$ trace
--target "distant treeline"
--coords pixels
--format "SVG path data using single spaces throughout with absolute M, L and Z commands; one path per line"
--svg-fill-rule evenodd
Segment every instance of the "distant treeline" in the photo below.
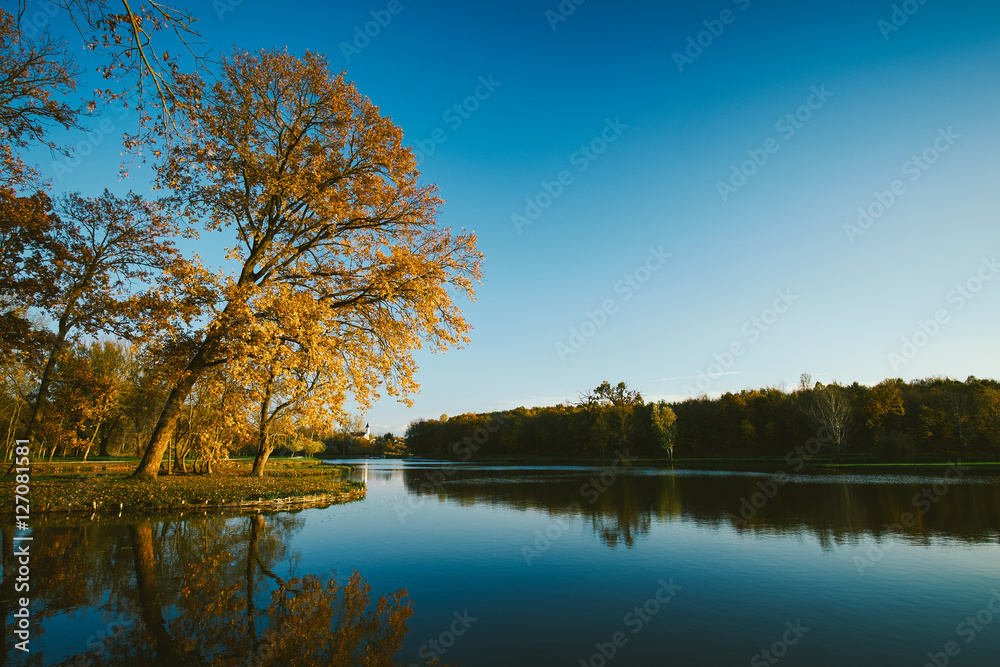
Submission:
M 577 404 L 518 409 L 482 414 L 470 414 L 410 423 L 406 436 L 409 451 L 417 455 L 467 460 L 497 457 L 561 457 L 614 458 L 618 448 L 627 447 L 630 455 L 644 458 L 689 457 L 783 457 L 797 451 L 796 456 L 835 457 L 846 455 L 884 461 L 899 461 L 940 457 L 986 458 L 1000 456 L 1000 382 L 969 377 L 965 382 L 936 378 L 908 382 L 891 378 L 871 387 L 855 383 L 849 386 L 812 384 L 805 375 L 798 389 L 788 392 L 773 388 L 727 393 L 717 398 L 700 397 L 673 403 L 646 403 L 638 393 L 628 391 L 623 382 L 614 388 L 605 382 Z

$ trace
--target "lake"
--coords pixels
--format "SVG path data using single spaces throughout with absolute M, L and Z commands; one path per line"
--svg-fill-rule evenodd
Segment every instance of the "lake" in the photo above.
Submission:
M 293 581 L 309 573 L 344 584 L 355 570 L 370 584 L 373 598 L 406 589 L 413 613 L 396 660 L 406 666 L 435 656 L 464 665 L 814 665 L 1000 665 L 1000 479 L 953 468 L 945 476 L 741 473 L 636 467 L 625 461 L 606 467 L 500 467 L 420 461 L 348 461 L 368 486 L 366 499 L 347 504 L 258 517 L 192 513 L 180 517 L 33 517 L 31 664 L 259 664 L 270 656 L 260 648 L 265 635 L 291 646 L 309 647 L 324 634 L 322 613 L 298 625 L 295 614 L 318 613 L 304 602 L 321 594 Z M 8 664 L 30 664 L 12 647 L 12 579 L 5 576 L 2 597 L 7 622 L 4 648 Z M 291 591 L 280 605 L 269 607 L 271 591 L 287 585 Z M 385 624 L 363 630 L 380 642 L 393 629 Z M 4 530 L 5 554 L 12 552 L 9 525 Z M 337 613 L 352 613 L 345 593 Z

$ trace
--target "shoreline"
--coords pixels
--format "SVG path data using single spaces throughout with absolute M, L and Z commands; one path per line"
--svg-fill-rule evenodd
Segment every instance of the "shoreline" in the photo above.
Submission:
M 129 462 L 45 462 L 33 467 L 26 496 L 30 515 L 104 515 L 147 514 L 151 512 L 223 511 L 228 512 L 270 512 L 321 507 L 358 500 L 365 496 L 367 487 L 361 482 L 343 478 L 351 467 L 325 465 L 317 460 L 300 463 L 281 463 L 267 469 L 263 477 L 249 477 L 247 462 L 229 462 L 213 474 L 162 474 L 154 480 L 132 480 L 127 477 L 134 466 Z M 0 486 L 0 516 L 14 516 L 16 484 Z
M 646 459 L 640 458 L 630 459 L 628 467 L 670 468 L 682 470 L 703 470 L 723 472 L 758 472 L 773 473 L 777 470 L 795 474 L 814 475 L 850 472 L 929 474 L 946 470 L 957 463 L 970 468 L 969 474 L 1000 474 L 1000 461 L 960 461 L 956 459 L 936 461 L 910 462 L 880 462 L 858 461 L 813 460 L 804 464 L 800 470 L 794 470 L 796 461 L 789 463 L 782 457 L 759 457 L 745 459 L 723 458 L 704 458 Z M 404 460 L 419 462 L 488 466 L 506 466 L 513 467 L 526 466 L 549 467 L 575 466 L 582 467 L 605 467 L 621 460 L 612 459 L 549 457 L 525 457 L 479 458 L 466 461 L 442 458 L 412 457 Z

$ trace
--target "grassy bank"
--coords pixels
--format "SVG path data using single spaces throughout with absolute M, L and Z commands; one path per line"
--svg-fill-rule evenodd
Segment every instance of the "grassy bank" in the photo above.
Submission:
M 31 514 L 43 512 L 119 512 L 193 508 L 271 509 L 308 503 L 318 505 L 353 499 L 364 494 L 362 483 L 341 478 L 346 467 L 319 464 L 314 460 L 279 460 L 270 463 L 263 478 L 248 476 L 252 461 L 232 461 L 211 475 L 162 475 L 153 481 L 136 481 L 127 478 L 135 464 L 120 461 L 78 462 L 56 462 L 33 465 L 28 494 Z M 14 513 L 16 483 L 9 475 L 0 486 L 0 514 Z

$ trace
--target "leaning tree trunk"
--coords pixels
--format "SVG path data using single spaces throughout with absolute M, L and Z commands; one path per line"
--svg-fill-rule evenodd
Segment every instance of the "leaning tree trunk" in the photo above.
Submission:
M 57 335 L 49 354 L 39 382 L 38 391 L 35 401 L 31 404 L 25 429 L 24 439 L 31 441 L 37 425 L 40 420 L 44 401 L 54 373 L 58 358 L 62 353 L 69 330 L 66 320 L 66 314 L 60 320 Z M 6 474 L 12 474 L 16 466 L 12 463 Z
M 25 439 L 30 440 L 34 434 L 35 429 L 41 416 L 42 407 L 48 393 L 48 389 L 55 371 L 55 367 L 59 356 L 63 350 L 65 333 L 60 337 L 64 340 L 57 340 L 50 353 L 40 379 L 36 398 L 30 410 L 27 423 L 25 429 Z
M 251 476 L 263 477 L 264 469 L 268 459 L 274 448 L 275 447 L 261 444 L 256 455 L 251 473 Z
M 140 524 L 129 526 L 129 535 L 133 553 L 137 591 L 145 628 L 152 637 L 156 656 L 162 664 L 181 664 L 175 642 L 168 632 L 162 610 L 155 570 L 155 551 L 152 536 L 152 526 L 148 520 Z
M 250 518 L 250 535 L 246 571 L 246 621 L 247 633 L 250 644 L 251 652 L 255 652 L 258 648 L 258 641 L 256 629 L 256 612 L 254 604 L 254 594 L 256 586 L 256 567 L 259 556 L 258 540 L 264 524 L 263 517 L 258 514 Z
M 198 371 L 188 370 L 183 377 L 174 387 L 171 391 L 138 467 L 130 477 L 152 479 L 157 477 L 162 459 L 168 449 L 181 414 L 180 409 L 204 369 Z

